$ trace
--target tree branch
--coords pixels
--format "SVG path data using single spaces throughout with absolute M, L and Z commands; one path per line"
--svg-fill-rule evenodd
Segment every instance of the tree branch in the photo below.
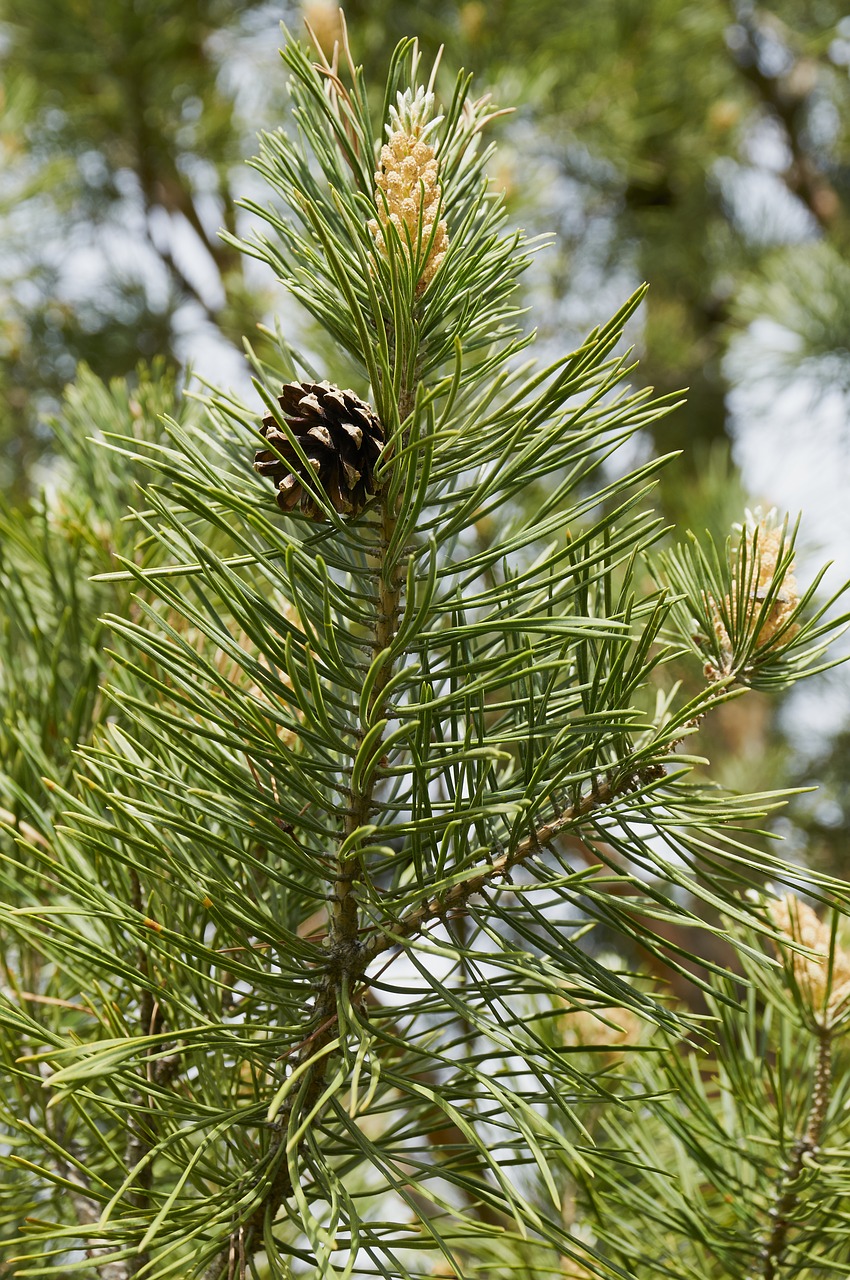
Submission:
M 174 282 L 183 293 L 199 305 L 208 321 L 218 327 L 219 323 L 219 312 L 210 306 L 176 261 L 170 250 L 157 244 L 148 228 L 148 240 L 151 246 L 162 262 Z
M 841 211 L 840 197 L 806 144 L 805 135 L 806 114 L 816 85 L 816 65 L 807 59 L 795 58 L 790 68 L 777 75 L 765 74 L 760 64 L 760 42 L 764 37 L 764 30 L 769 24 L 777 36 L 780 25 L 775 16 L 765 11 L 756 10 L 751 14 L 741 14 L 732 6 L 736 24 L 746 34 L 747 44 L 733 56 L 739 71 L 755 90 L 762 103 L 783 128 L 792 158 L 783 175 L 787 188 L 803 202 L 823 229 L 828 230 L 835 222 Z M 785 52 L 791 52 L 785 39 Z
M 339 998 L 356 985 L 363 972 L 359 939 L 360 923 L 355 887 L 362 874 L 362 859 L 355 842 L 347 843 L 368 821 L 373 809 L 375 771 L 369 772 L 358 787 L 351 787 L 337 859 L 337 870 L 329 904 L 329 955 L 324 980 L 311 1011 L 310 1029 L 298 1045 L 292 1069 L 304 1068 L 300 1088 L 291 1090 L 276 1122 L 269 1156 L 280 1163 L 262 1202 L 232 1236 L 227 1251 L 220 1254 L 206 1271 L 203 1280 L 215 1280 L 229 1272 L 237 1238 L 240 1258 L 250 1258 L 264 1247 L 265 1224 L 272 1222 L 281 1204 L 292 1194 L 293 1186 L 289 1163 L 285 1160 L 287 1135 L 294 1115 L 310 1114 L 320 1099 L 331 1046 L 337 1034 Z M 388 567 L 387 554 L 394 537 L 399 516 L 400 492 L 391 498 L 385 489 L 381 494 L 380 532 L 377 549 L 378 604 L 371 646 L 373 663 L 390 650 L 397 629 L 403 580 L 398 556 Z M 378 672 L 364 719 L 358 726 L 359 741 L 382 716 L 385 690 L 393 672 L 394 660 L 387 655 Z M 404 421 L 412 409 L 415 388 L 408 386 L 401 389 L 397 405 L 400 421 Z M 380 751 L 380 738 L 373 746 Z
M 495 881 L 504 877 L 547 845 L 560 834 L 578 823 L 596 809 L 608 804 L 620 795 L 633 788 L 633 775 L 625 775 L 617 784 L 607 781 L 595 787 L 575 805 L 564 810 L 554 819 L 540 826 L 513 849 L 492 860 L 486 867 L 464 880 L 454 884 L 443 894 L 437 895 L 410 911 L 396 922 L 379 927 L 371 939 L 361 947 L 361 966 L 364 971 L 375 958 L 398 944 L 420 934 L 428 923 L 466 908 L 469 899 Z
M 817 1058 L 814 1073 L 811 1105 L 804 1132 L 794 1143 L 790 1159 L 778 1179 L 775 1198 L 770 1210 L 772 1226 L 760 1252 L 758 1265 L 751 1275 L 754 1280 L 778 1280 L 794 1211 L 800 1200 L 799 1180 L 807 1158 L 817 1154 L 830 1097 L 832 1032 L 830 1027 L 819 1028 Z

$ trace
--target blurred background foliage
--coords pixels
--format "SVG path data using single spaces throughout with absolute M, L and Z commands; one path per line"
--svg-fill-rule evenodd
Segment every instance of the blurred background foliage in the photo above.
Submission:
M 663 393 L 689 387 L 687 403 L 641 444 L 645 450 L 684 452 L 658 499 L 671 523 L 724 535 L 747 501 L 790 504 L 782 474 L 809 474 L 816 499 L 804 522 L 819 558 L 844 555 L 842 528 L 850 531 L 841 478 L 849 469 L 845 417 L 850 386 L 850 16 L 833 0 L 780 0 L 768 6 L 730 0 L 611 0 L 555 6 L 536 0 L 441 0 L 424 8 L 407 0 L 350 0 L 345 10 L 357 57 L 380 72 L 399 37 L 417 32 L 428 56 L 443 44 L 448 76 L 462 65 L 475 73 L 477 90 L 517 110 L 498 122 L 500 149 L 492 180 L 506 191 L 515 221 L 553 240 L 529 273 L 529 294 L 545 343 L 562 352 L 619 305 L 641 279 L 652 286 L 632 338 L 642 361 L 637 376 Z M 257 190 L 243 157 L 253 152 L 255 134 L 288 111 L 278 54 L 280 20 L 299 32 L 305 17 L 329 54 L 341 20 L 333 3 L 278 4 L 241 0 L 0 0 L 0 486 L 11 504 L 26 505 L 56 467 L 50 422 L 81 361 L 88 379 L 127 379 L 130 397 L 139 361 L 158 357 L 182 379 L 191 366 L 220 384 L 247 382 L 241 335 L 263 350 L 261 326 L 276 321 L 344 382 L 345 370 L 262 271 L 217 236 L 247 229 L 236 202 Z M 818 796 L 801 798 L 778 824 L 792 854 L 840 875 L 850 826 L 850 735 L 839 723 L 848 699 L 836 680 L 789 708 L 753 695 L 714 718 L 705 753 L 727 762 L 722 780 L 743 789 L 822 782 Z

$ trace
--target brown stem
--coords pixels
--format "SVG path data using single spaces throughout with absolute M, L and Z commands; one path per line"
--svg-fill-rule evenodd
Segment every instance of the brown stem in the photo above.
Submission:
M 594 810 L 611 802 L 621 792 L 631 789 L 632 780 L 629 776 L 618 785 L 607 781 L 595 787 L 574 805 L 564 810 L 554 819 L 542 825 L 516 845 L 514 849 L 495 858 L 482 869 L 464 880 L 456 883 L 444 893 L 433 897 L 376 933 L 361 949 L 361 963 L 364 970 L 378 956 L 396 945 L 421 933 L 428 923 L 466 909 L 469 899 L 497 880 L 505 878 L 511 870 L 526 861 L 562 832 L 577 824 Z
M 133 1096 L 133 1102 L 139 1110 L 129 1123 L 126 1144 L 126 1164 L 129 1171 L 141 1163 L 149 1152 L 152 1145 L 150 1127 L 146 1128 L 141 1108 L 146 1107 L 149 1116 L 148 1127 L 153 1123 L 153 1098 L 138 1091 Z M 141 988 L 139 1018 L 140 1030 L 143 1035 L 157 1035 L 162 1029 L 163 1021 L 161 1005 L 147 985 Z M 135 1208 L 144 1210 L 149 1207 L 153 1173 L 152 1165 L 149 1161 L 139 1172 L 134 1183 L 134 1189 L 126 1195 L 127 1203 Z M 150 1263 L 150 1253 L 144 1252 L 124 1263 L 128 1278 L 137 1274 Z M 151 976 L 150 960 L 146 949 L 140 946 L 137 953 L 137 965 L 140 972 L 149 983 Z M 133 907 L 141 914 L 143 905 L 140 881 L 136 872 L 131 871 Z M 163 1074 L 168 1059 L 157 1064 L 147 1063 L 147 1074 L 149 1081 Z M 149 1047 L 148 1056 L 154 1051 Z
M 751 1273 L 754 1280 L 778 1280 L 792 1223 L 792 1217 L 800 1199 L 799 1181 L 806 1159 L 817 1153 L 829 1102 L 831 1079 L 831 1029 L 827 1027 L 819 1029 L 817 1057 L 814 1074 L 811 1105 L 805 1128 L 792 1147 L 791 1157 L 778 1178 L 775 1197 L 770 1212 L 772 1226 L 760 1252 L 757 1269 Z
M 398 519 L 398 498 L 391 502 L 384 497 L 381 504 L 380 539 L 378 550 L 378 608 L 372 644 L 373 661 L 390 647 L 395 636 L 398 622 L 402 584 L 398 560 L 386 570 L 387 552 L 394 535 Z M 360 875 L 360 855 L 355 847 L 344 857 L 340 858 L 332 902 L 331 933 L 332 947 L 350 954 L 358 947 L 359 922 L 353 887 Z M 357 789 L 352 790 L 344 824 L 344 838 L 352 837 L 368 820 L 372 810 L 375 780 L 372 772 Z M 366 721 L 359 726 L 360 740 L 364 737 L 370 725 L 382 718 L 384 691 L 393 672 L 393 661 L 387 658 L 380 668 L 368 704 Z M 400 396 L 399 409 L 403 408 Z

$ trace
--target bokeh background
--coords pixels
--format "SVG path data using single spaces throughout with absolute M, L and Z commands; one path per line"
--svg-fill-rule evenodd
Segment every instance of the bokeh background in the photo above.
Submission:
M 631 335 L 640 364 L 634 378 L 665 393 L 688 387 L 687 402 L 639 448 L 682 455 L 662 483 L 658 500 L 671 524 L 725 535 L 747 504 L 803 512 L 798 577 L 803 583 L 824 560 L 832 559 L 831 589 L 850 573 L 850 14 L 831 0 L 787 0 L 767 6 L 730 0 L 448 1 L 424 6 L 404 0 L 350 0 L 345 11 L 355 54 L 378 84 L 397 38 L 418 33 L 427 60 L 442 46 L 447 86 L 461 65 L 474 73 L 476 91 L 516 110 L 492 126 L 500 147 L 491 172 L 516 221 L 546 239 L 526 280 L 527 298 L 546 352 L 562 353 L 646 279 L 651 292 Z M 252 220 L 237 201 L 266 197 L 248 165 L 257 131 L 285 120 L 288 109 L 279 23 L 303 38 L 305 17 L 329 54 L 341 26 L 336 5 L 313 0 L 303 6 L 232 0 L 0 0 L 0 484 L 5 502 L 19 504 L 52 479 L 50 420 L 82 361 L 100 378 L 134 377 L 140 361 L 165 360 L 187 384 L 194 374 L 250 392 L 242 335 L 262 348 L 264 325 L 297 340 L 328 375 L 343 383 L 347 373 L 266 271 L 219 239 L 219 228 L 247 234 Z M 714 759 L 713 776 L 741 790 L 820 786 L 799 795 L 773 825 L 787 854 L 837 875 L 847 875 L 850 824 L 850 682 L 842 669 L 824 675 L 784 702 L 753 695 L 719 714 L 702 746 Z

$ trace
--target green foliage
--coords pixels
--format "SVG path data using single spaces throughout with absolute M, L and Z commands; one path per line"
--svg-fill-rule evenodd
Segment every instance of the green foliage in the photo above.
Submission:
M 125 586 L 91 583 L 92 574 L 105 571 L 120 547 L 130 555 L 138 534 L 123 521 L 129 504 L 135 500 L 134 468 L 90 438 L 100 423 L 138 438 L 156 439 L 160 430 L 156 416 L 167 409 L 179 414 L 175 375 L 158 362 L 149 370 L 141 368 L 133 390 L 121 379 L 107 387 L 84 368 L 66 397 L 62 415 L 53 425 L 59 469 L 54 486 L 37 497 L 27 509 L 0 506 L 0 584 L 4 619 L 0 635 L 0 691 L 4 712 L 0 727 L 0 822 L 21 836 L 32 856 L 19 849 L 28 870 L 4 875 L 5 910 L 26 912 L 32 905 L 32 882 L 49 893 L 48 883 L 35 868 L 56 839 L 55 787 L 69 783 L 75 770 L 73 754 L 77 742 L 86 741 L 108 711 L 101 686 L 110 634 L 99 617 L 109 607 L 126 613 L 131 604 Z M 72 1035 L 82 1012 L 75 1003 L 85 986 L 75 968 L 70 993 L 53 994 L 57 981 L 44 951 L 31 943 L 31 932 L 24 926 L 17 943 L 4 931 L 3 992 L 27 1009 L 57 999 L 60 1022 Z M 48 1100 L 34 1080 L 21 1082 L 13 1059 L 22 1046 L 12 1035 L 3 1042 L 4 1073 L 10 1088 L 4 1102 L 3 1117 L 13 1116 L 16 1134 L 37 1123 L 57 1158 L 65 1140 L 65 1124 L 45 1111 Z M 5 1163 L 3 1238 L 38 1207 L 38 1197 L 18 1166 Z M 25 1141 L 7 1135 L 12 1156 Z M 4 841 L 6 858 L 12 846 Z
M 55 482 L 26 508 L 0 504 L 0 577 L 4 600 L 0 688 L 5 714 L 0 730 L 0 755 L 4 794 L 18 793 L 22 804 L 30 804 L 44 773 L 53 781 L 67 776 L 75 743 L 87 740 L 96 717 L 104 635 L 99 615 L 108 608 L 127 609 L 128 596 L 125 588 L 96 586 L 89 579 L 110 567 L 113 555 L 123 548 L 129 555 L 137 534 L 122 522 L 135 495 L 137 472 L 122 459 L 120 463 L 89 435 L 102 423 L 113 429 L 121 423 L 128 434 L 153 440 L 159 435 L 158 415 L 167 409 L 178 413 L 176 377 L 158 360 L 150 371 L 141 366 L 135 388 L 118 379 L 108 387 L 84 368 L 66 394 L 62 415 L 52 424 L 57 467 Z
M 658 1097 L 658 1080 L 600 1070 L 566 1042 L 570 1015 L 614 1006 L 680 1043 L 695 1023 L 662 992 L 605 959 L 596 933 L 678 971 L 700 959 L 684 897 L 757 932 L 766 923 L 742 890 L 764 879 L 805 883 L 805 873 L 762 851 L 750 829 L 781 797 L 726 794 L 693 774 L 683 741 L 739 684 L 796 680 L 838 626 L 799 613 L 760 655 L 757 631 L 691 696 L 669 675 L 703 603 L 735 593 L 733 568 L 703 554 L 670 562 L 670 581 L 647 579 L 644 558 L 661 533 L 648 499 L 665 459 L 612 469 L 611 455 L 673 407 L 631 387 L 624 330 L 643 292 L 548 367 L 521 361 L 514 287 L 528 257 L 488 186 L 478 142 L 488 108 L 469 99 L 466 76 L 431 122 L 449 251 L 423 287 L 429 244 L 387 231 L 384 253 L 372 231 L 376 153 L 391 107 L 421 86 L 415 42 L 397 48 L 377 115 L 351 57 L 334 72 L 287 44 L 296 124 L 265 139 L 257 166 L 282 204 L 261 211 L 272 231 L 251 244 L 335 340 L 341 369 L 355 364 L 387 439 L 376 472 L 378 493 L 357 518 L 344 519 L 305 472 L 324 522 L 283 515 L 252 466 L 263 402 L 307 467 L 277 402 L 280 376 L 316 375 L 288 346 L 255 359 L 257 405 L 218 392 L 180 410 L 163 368 L 107 389 L 87 372 L 68 394 L 60 432 L 69 473 L 29 524 L 10 511 L 0 586 L 10 620 L 0 666 L 15 699 L 9 718 L 0 922 L 7 951 L 0 1021 L 8 1093 L 0 1108 L 7 1178 L 4 1261 L 19 1275 L 205 1277 L 561 1275 L 567 1258 L 599 1275 L 630 1277 L 632 1266 L 563 1212 L 563 1188 L 599 1173 L 590 1113 L 642 1113 Z M 739 1002 L 720 965 L 715 1008 L 738 1029 Z M 738 941 L 756 990 L 770 964 L 752 936 Z M 764 604 L 787 586 L 791 549 L 782 545 Z M 753 563 L 738 555 L 738 600 L 751 595 Z M 840 887 L 814 875 L 822 897 Z M 636 1231 L 644 1193 L 633 1186 Z M 127 491 L 144 475 L 141 501 Z

